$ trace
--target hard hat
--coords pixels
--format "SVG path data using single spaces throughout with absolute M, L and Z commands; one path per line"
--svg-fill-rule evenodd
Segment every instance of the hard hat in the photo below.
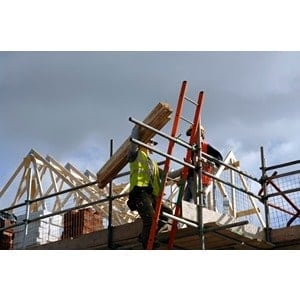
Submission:
M 200 126 L 201 134 L 205 134 L 205 129 L 202 125 Z
M 186 132 L 186 135 L 189 136 L 191 135 L 193 125 L 192 124 Z M 204 135 L 205 133 L 205 129 L 201 124 L 200 128 L 201 134 Z

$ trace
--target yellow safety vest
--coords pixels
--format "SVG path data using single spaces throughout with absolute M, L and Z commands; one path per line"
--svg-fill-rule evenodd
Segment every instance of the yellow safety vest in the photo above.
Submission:
M 159 169 L 157 163 L 149 159 L 147 154 L 143 151 L 138 151 L 136 159 L 132 162 L 130 162 L 130 192 L 135 186 L 142 187 L 152 186 L 153 190 L 153 195 L 158 196 L 160 189 L 160 182 Z M 152 164 L 152 168 L 150 168 L 149 164 Z

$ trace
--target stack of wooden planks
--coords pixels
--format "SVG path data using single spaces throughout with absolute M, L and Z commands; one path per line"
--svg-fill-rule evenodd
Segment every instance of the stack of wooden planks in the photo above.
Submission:
M 127 163 L 127 155 L 129 150 L 130 144 L 130 137 L 128 137 L 115 153 L 112 156 L 97 173 L 98 188 L 103 188 L 124 168 Z M 159 102 L 143 121 L 146 124 L 159 130 L 163 128 L 167 124 L 171 117 L 172 110 L 167 103 Z M 147 143 L 152 139 L 155 134 L 154 132 L 148 129 L 144 128 L 140 128 L 140 141 Z

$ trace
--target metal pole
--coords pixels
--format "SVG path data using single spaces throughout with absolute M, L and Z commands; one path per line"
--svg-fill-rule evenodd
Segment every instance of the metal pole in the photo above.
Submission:
M 112 200 L 113 202 L 112 195 L 112 180 L 109 184 L 109 210 L 108 227 L 108 246 L 109 248 L 113 248 L 113 241 L 112 243 L 113 235 L 112 217 Z M 113 153 L 113 139 L 111 139 L 110 142 L 110 157 L 112 157 Z
M 168 218 L 173 220 L 177 222 L 185 224 L 195 228 L 198 228 L 198 224 L 195 223 L 186 219 L 184 219 L 180 217 L 178 217 L 174 215 L 169 214 L 165 212 L 162 212 L 162 215 L 168 217 Z
M 26 247 L 26 240 L 28 233 L 28 229 L 30 210 L 30 204 L 31 192 L 32 176 L 32 172 L 31 168 L 28 169 L 27 180 L 27 200 L 25 200 L 26 208 L 24 224 L 25 224 L 24 229 L 23 243 L 23 247 L 21 248 L 25 249 Z
M 249 221 L 245 220 L 246 221 L 241 221 L 233 223 L 226 224 L 214 226 L 215 227 L 208 227 L 203 229 L 203 232 L 215 232 L 217 231 L 235 227 L 249 224 Z M 195 228 L 198 228 L 198 224 L 195 223 L 179 217 L 169 214 L 165 212 L 162 212 L 162 215 L 174 220 L 178 221 L 177 222 L 185 224 Z
M 136 124 L 152 131 L 159 135 L 172 141 L 188 149 L 190 149 L 193 147 L 184 141 L 172 136 L 165 133 L 157 129 L 146 124 L 131 117 L 130 116 L 129 121 L 130 121 Z
M 97 179 L 96 181 L 89 182 L 85 184 L 74 187 L 57 192 L 47 195 L 31 200 L 31 204 L 38 202 L 42 200 L 60 195 L 66 193 L 80 189 L 90 186 L 95 185 L 98 183 Z M 4 212 L 25 206 L 25 203 L 21 203 L 19 204 L 1 209 L 0 212 Z M 116 175 L 113 179 L 116 179 L 130 174 L 129 170 L 128 172 L 118 173 L 120 174 Z M 164 163 L 160 161 L 159 165 Z
M 300 188 L 292 188 L 294 189 L 290 189 L 278 192 L 275 192 L 268 195 L 269 198 L 278 196 L 282 196 L 284 192 L 285 196 L 287 194 L 298 192 L 300 191 Z
M 267 177 L 266 173 L 266 169 L 264 151 L 262 146 L 260 147 L 261 157 L 261 162 L 262 168 L 261 166 L 262 174 L 262 178 L 261 183 L 263 191 L 262 201 L 264 205 L 265 211 L 266 226 L 265 231 L 266 242 L 271 242 L 270 232 L 269 221 L 269 209 L 267 201 L 268 201 L 267 188 L 266 177 Z
M 237 189 L 236 190 L 251 196 L 259 200 L 261 200 L 261 197 L 258 196 L 253 193 L 243 189 L 230 183 L 231 182 L 224 181 L 224 180 L 213 175 L 207 172 L 203 171 L 202 170 L 202 174 L 203 174 L 211 178 L 216 180 L 217 181 L 226 185 L 235 189 Z
M 150 150 L 167 158 L 169 158 L 174 161 L 178 163 L 194 169 L 195 167 L 195 166 L 179 159 L 173 156 L 158 150 L 153 147 L 149 146 L 149 145 L 138 140 L 133 138 L 130 138 L 130 141 L 145 148 Z
M 271 175 L 271 178 L 269 177 L 270 179 L 274 180 L 272 179 L 277 179 L 283 177 L 285 177 L 298 174 L 300 173 L 300 170 L 294 170 L 296 171 L 292 171 L 284 173 L 273 175 Z
M 190 168 L 195 169 L 195 166 L 179 159 L 173 156 L 169 155 L 150 146 L 136 139 L 130 137 L 130 141 L 146 148 L 152 151 L 165 157 L 169 158 L 178 163 L 182 165 L 186 166 Z M 261 199 L 258 196 L 248 191 L 246 191 L 238 187 L 233 185 L 229 182 L 227 182 L 211 174 L 204 171 L 202 171 L 202 174 L 209 176 L 211 178 L 215 179 L 220 182 L 231 187 L 235 188 L 235 189 L 252 196 L 258 199 Z M 259 183 L 259 179 L 253 178 L 248 175 L 248 176 L 244 173 L 239 170 L 235 169 L 224 163 L 222 163 L 222 165 L 227 166 L 231 169 L 232 169 L 238 173 L 246 176 L 253 179 L 254 180 Z
M 202 180 L 203 169 L 202 154 L 202 147 L 201 126 L 201 121 L 200 119 L 198 126 L 198 145 L 196 157 L 196 162 L 198 170 L 195 172 L 196 176 L 196 189 L 197 193 L 196 200 L 197 209 L 198 223 L 198 228 L 200 240 L 200 248 L 201 250 L 205 250 L 204 228 L 203 219 L 203 213 L 204 201 L 205 201 L 203 185 Z
M 79 186 L 74 187 L 61 191 L 57 192 L 47 195 L 31 200 L 31 204 L 41 201 L 45 199 L 53 197 L 79 189 L 93 185 L 97 184 L 98 183 L 97 181 L 93 181 Z M 6 208 L 0 210 L 0 212 L 4 212 L 10 210 L 16 209 L 26 205 L 26 203 L 24 202 L 10 207 L 6 207 Z
M 88 203 L 70 208 L 62 210 L 61 210 L 58 212 L 52 213 L 38 217 L 31 219 L 30 222 L 33 222 L 50 217 L 57 215 L 63 214 L 70 211 L 78 209 L 86 208 L 97 204 L 104 203 L 110 200 L 109 198 L 104 198 L 106 199 L 99 199 L 99 200 Z M 23 222 L 18 223 L 8 226 L 4 228 L 0 228 L 0 232 L 6 229 L 8 229 L 24 225 L 25 223 L 23 219 Z M 129 193 L 125 193 L 116 196 L 112 196 L 111 199 L 114 200 L 114 199 L 128 197 Z M 32 203 L 32 202 L 33 201 L 29 202 Z
M 275 165 L 268 167 L 266 167 L 266 171 L 272 170 L 275 169 L 286 167 L 291 165 L 298 164 L 300 163 L 300 160 L 295 160 L 297 161 L 292 161 L 287 163 L 283 163 L 281 164 Z
M 203 152 L 202 155 L 205 158 L 211 161 L 219 164 L 224 166 L 228 169 L 230 169 L 237 172 L 238 173 L 242 175 L 259 183 L 259 179 L 256 178 L 230 165 L 225 163 L 224 162 L 217 159 L 212 156 L 208 155 L 207 153 Z
M 193 149 L 193 146 L 190 145 L 184 141 L 177 138 L 175 138 L 169 135 L 158 130 L 157 129 L 146 124 L 131 117 L 128 120 L 136 124 L 152 131 L 159 135 L 175 142 L 182 146 L 183 146 L 188 149 Z M 257 182 L 259 181 L 258 179 L 240 170 L 235 170 L 237 169 L 231 166 L 221 161 L 220 161 L 212 156 L 211 156 L 206 153 L 202 153 L 203 157 L 208 159 L 214 162 L 216 162 L 226 167 L 227 168 L 234 170 L 232 171 L 237 171 L 242 175 L 251 179 Z M 154 149 L 148 148 L 149 149 L 153 150 Z M 296 162 L 292 162 L 294 163 L 298 162 L 297 160 Z

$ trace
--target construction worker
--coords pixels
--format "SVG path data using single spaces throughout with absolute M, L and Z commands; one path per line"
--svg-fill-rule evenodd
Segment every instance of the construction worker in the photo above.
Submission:
M 160 171 L 156 162 L 150 159 L 149 154 L 153 153 L 149 149 L 139 146 L 132 142 L 128 155 L 128 159 L 130 166 L 130 186 L 129 199 L 127 203 L 128 207 L 133 211 L 138 211 L 143 223 L 142 233 L 138 236 L 141 243 L 142 242 L 144 248 L 146 248 L 149 235 L 155 210 L 156 199 L 159 194 L 161 188 Z M 157 234 L 163 231 L 167 226 L 168 218 L 161 215 L 158 224 Z M 132 138 L 139 139 L 139 127 L 135 126 L 132 131 L 131 136 Z M 163 202 L 161 211 L 164 211 L 172 215 L 172 210 L 167 206 Z M 152 146 L 156 145 L 157 143 L 151 140 L 148 144 Z M 154 248 L 158 248 L 159 244 L 155 238 Z
M 195 203 L 196 199 L 194 181 L 195 169 L 190 168 L 188 174 L 187 180 L 187 184 L 184 193 L 183 200 L 193 203 Z M 204 141 L 205 139 L 205 130 L 203 126 L 202 125 L 200 129 L 201 139 L 201 148 L 202 152 L 206 153 L 211 156 L 217 159 L 218 160 L 223 161 L 223 158 L 221 153 L 209 144 Z M 221 165 L 215 162 L 213 163 L 209 161 L 202 163 L 202 167 L 205 172 L 213 174 L 214 170 L 214 164 L 217 168 Z M 202 183 L 202 187 L 205 188 L 211 183 L 212 179 L 212 178 L 204 174 L 203 173 L 201 179 Z M 190 137 L 192 130 L 192 126 L 187 130 L 186 135 Z

